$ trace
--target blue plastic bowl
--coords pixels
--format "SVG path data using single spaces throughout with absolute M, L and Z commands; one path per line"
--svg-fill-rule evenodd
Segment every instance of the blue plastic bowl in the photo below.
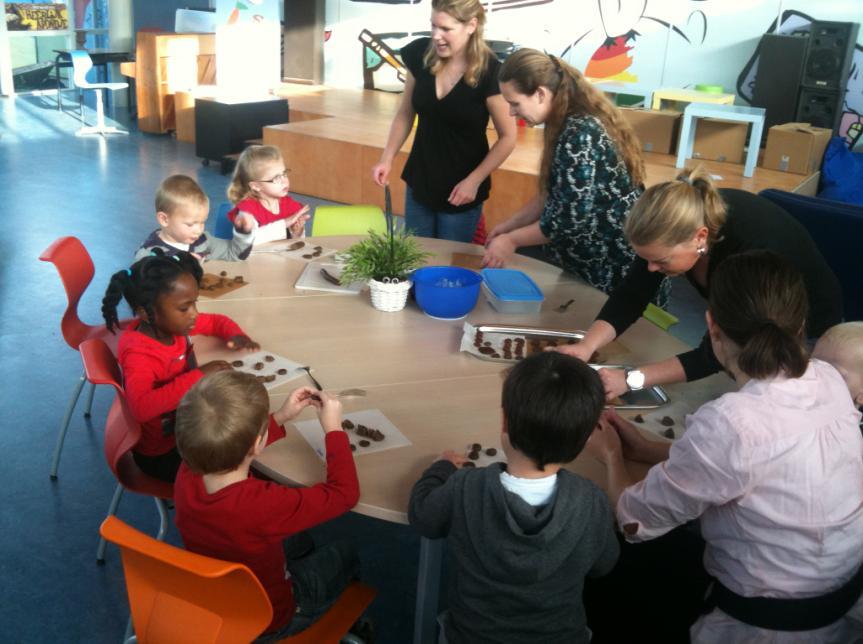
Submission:
M 476 305 L 482 280 L 478 273 L 464 268 L 449 266 L 430 266 L 416 270 L 413 275 L 416 301 L 425 314 L 436 319 L 454 320 L 465 317 Z

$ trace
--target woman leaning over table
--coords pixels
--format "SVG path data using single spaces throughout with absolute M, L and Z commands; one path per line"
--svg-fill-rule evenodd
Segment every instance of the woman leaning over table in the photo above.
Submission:
M 842 297 L 840 285 L 807 231 L 790 215 L 777 205 L 755 194 L 735 189 L 717 189 L 710 175 L 700 166 L 680 174 L 677 180 L 655 185 L 647 189 L 632 208 L 625 222 L 624 231 L 637 256 L 623 281 L 612 293 L 581 342 L 561 351 L 585 360 L 624 331 L 639 318 L 665 276 L 684 276 L 705 299 L 712 289 L 713 274 L 727 258 L 750 249 L 768 249 L 786 259 L 802 273 L 809 301 L 805 332 L 807 338 L 814 338 L 842 320 Z M 658 384 L 697 380 L 717 372 L 722 368 L 713 353 L 709 339 L 706 334 L 699 348 L 634 370 L 600 369 L 609 400 L 631 389 L 637 389 Z
M 673 444 L 645 439 L 635 426 L 611 412 L 605 414 L 588 442 L 588 450 L 606 464 L 609 496 L 626 539 L 635 543 L 660 538 L 676 527 L 700 517 L 700 530 L 705 543 L 703 566 L 715 581 L 704 613 L 689 629 L 693 643 L 768 642 L 773 644 L 857 642 L 863 633 L 863 567 L 863 442 L 858 426 L 860 415 L 849 398 L 843 378 L 830 364 L 808 357 L 803 331 L 807 317 L 807 294 L 800 272 L 776 254 L 762 250 L 746 252 L 727 259 L 714 272 L 707 313 L 708 335 L 718 362 L 734 377 L 739 389 L 708 403 L 686 418 L 686 433 Z M 623 458 L 654 464 L 643 481 L 632 485 Z
M 485 13 L 480 0 L 432 0 L 431 38 L 419 38 L 401 49 L 402 60 L 408 69 L 403 96 L 380 161 L 372 168 L 373 179 L 380 187 L 388 184 L 392 162 L 410 132 L 416 114 L 418 123 L 413 145 L 402 175 L 407 187 L 405 206 L 405 226 L 417 235 L 470 243 L 491 187 L 490 175 L 509 155 L 515 146 L 516 125 L 500 95 L 497 80 L 499 63 L 483 38 Z M 486 133 L 490 114 L 499 139 L 489 148 Z
M 519 247 L 546 244 L 554 263 L 606 293 L 614 289 L 624 276 L 635 255 L 623 235 L 623 221 L 643 189 L 645 171 L 637 140 L 631 128 L 608 98 L 586 81 L 579 71 L 558 58 L 532 49 L 522 49 L 511 55 L 502 66 L 499 78 L 502 95 L 509 105 L 511 113 L 532 125 L 545 124 L 544 141 L 537 195 L 513 215 L 490 231 L 484 262 L 489 267 L 502 267 Z

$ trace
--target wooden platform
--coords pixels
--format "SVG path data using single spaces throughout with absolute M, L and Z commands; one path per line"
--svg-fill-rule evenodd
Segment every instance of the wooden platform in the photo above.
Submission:
M 402 95 L 372 90 L 344 89 L 287 84 L 278 92 L 289 99 L 291 123 L 264 127 L 263 142 L 280 148 L 291 171 L 291 191 L 343 203 L 383 205 L 383 191 L 371 180 L 371 168 L 379 160 L 393 118 Z M 484 208 L 487 229 L 505 219 L 536 193 L 543 130 L 530 128 L 519 128 L 517 145 L 513 153 L 492 176 L 492 193 Z M 768 188 L 807 193 L 817 181 L 817 174 L 810 177 L 757 168 L 752 178 L 742 177 L 743 165 L 690 160 L 686 167 L 702 162 L 711 173 L 722 177 L 718 185 L 758 192 Z M 648 185 L 673 179 L 678 173 L 675 155 L 645 153 Z M 397 156 L 391 174 L 394 211 L 403 214 L 404 184 L 399 178 L 412 143 L 412 134 Z M 490 143 L 497 137 L 493 129 L 488 131 Z

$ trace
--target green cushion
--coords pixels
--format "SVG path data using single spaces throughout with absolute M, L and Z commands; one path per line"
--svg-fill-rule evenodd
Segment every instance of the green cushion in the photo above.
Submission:
M 386 233 L 386 222 L 383 212 L 379 207 L 371 205 L 341 205 L 337 206 L 318 206 L 315 210 L 312 222 L 311 236 L 348 235 L 366 234 L 370 229 L 380 233 Z

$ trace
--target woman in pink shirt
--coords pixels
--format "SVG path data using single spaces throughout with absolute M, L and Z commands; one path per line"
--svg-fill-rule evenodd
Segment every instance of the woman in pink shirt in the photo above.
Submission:
M 705 613 L 690 627 L 692 642 L 768 642 L 772 643 L 853 642 L 863 631 L 863 570 L 863 442 L 859 428 L 860 414 L 850 401 L 842 376 L 829 364 L 809 358 L 803 338 L 807 309 L 806 291 L 799 273 L 777 256 L 765 251 L 752 251 L 732 257 L 715 270 L 707 315 L 708 331 L 715 355 L 740 388 L 706 404 L 686 419 L 686 434 L 673 444 L 648 441 L 630 423 L 608 412 L 588 443 L 590 451 L 607 465 L 609 493 L 626 540 L 633 542 L 652 540 L 698 517 L 705 545 L 703 563 L 713 582 Z M 654 464 L 643 481 L 633 484 L 624 465 L 624 458 Z

